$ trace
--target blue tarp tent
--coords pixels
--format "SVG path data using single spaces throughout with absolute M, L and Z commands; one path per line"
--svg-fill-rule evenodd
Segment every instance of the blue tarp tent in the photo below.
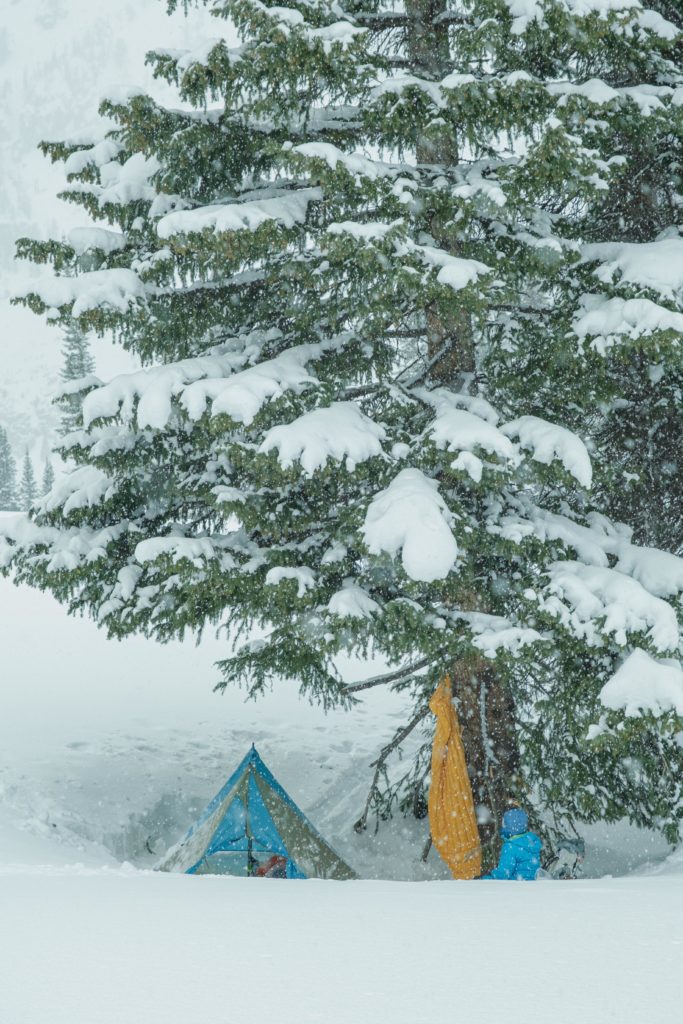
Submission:
M 357 877 L 351 868 L 336 854 L 273 776 L 253 747 L 185 836 L 157 866 L 158 870 L 203 874 L 223 874 L 249 876 L 260 874 L 272 860 L 287 878 L 321 878 L 348 879 Z

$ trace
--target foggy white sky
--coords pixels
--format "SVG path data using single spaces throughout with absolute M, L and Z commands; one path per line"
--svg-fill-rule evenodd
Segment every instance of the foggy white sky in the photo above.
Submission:
M 189 48 L 205 38 L 220 36 L 225 27 L 202 8 L 168 17 L 164 0 L 2 0 L 0 26 L 0 239 L 0 423 L 4 425 L 18 454 L 28 445 L 37 464 L 46 457 L 51 429 L 57 419 L 48 397 L 57 385 L 61 359 L 61 333 L 25 309 L 9 306 L 9 297 L 19 277 L 34 270 L 13 260 L 15 238 L 24 234 L 42 237 L 59 236 L 65 229 L 88 222 L 82 210 L 58 201 L 56 194 L 64 182 L 59 167 L 53 168 L 36 148 L 41 139 L 56 139 L 87 134 L 97 125 L 98 99 L 114 85 L 139 85 L 168 100 L 173 94 L 161 83 L 155 83 L 144 61 L 145 51 L 157 47 Z M 128 357 L 103 341 L 94 345 L 98 373 L 105 378 L 128 366 Z

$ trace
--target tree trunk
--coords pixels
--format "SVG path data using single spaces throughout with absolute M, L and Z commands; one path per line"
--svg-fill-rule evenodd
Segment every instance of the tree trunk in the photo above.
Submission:
M 489 870 L 497 859 L 499 847 L 498 835 L 502 816 L 520 792 L 520 758 L 515 729 L 515 711 L 512 696 L 502 684 L 493 665 L 482 658 L 459 661 L 451 667 L 454 694 L 463 732 L 463 740 L 482 842 L 484 871 Z M 473 376 L 476 368 L 472 320 L 466 306 L 447 316 L 433 304 L 425 310 L 429 375 L 432 382 L 458 390 Z M 440 80 L 450 69 L 448 28 L 443 22 L 435 25 L 434 20 L 447 11 L 447 0 L 406 0 L 405 7 L 409 22 L 405 43 L 413 73 L 430 80 Z M 416 159 L 419 165 L 456 165 L 459 158 L 456 139 L 441 137 L 438 143 L 426 136 L 416 142 Z M 434 216 L 428 227 L 436 244 L 453 255 L 458 255 L 458 245 Z
M 497 860 L 499 849 L 499 832 L 502 816 L 509 807 L 515 804 L 521 793 L 520 758 L 515 729 L 515 710 L 512 696 L 502 683 L 493 665 L 483 659 L 472 661 L 459 661 L 452 668 L 453 689 L 461 723 L 463 742 L 482 844 L 484 872 L 490 870 Z

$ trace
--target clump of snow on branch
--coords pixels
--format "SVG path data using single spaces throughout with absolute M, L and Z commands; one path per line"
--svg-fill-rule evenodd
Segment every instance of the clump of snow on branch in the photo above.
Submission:
M 157 233 L 163 239 L 178 234 L 200 233 L 206 229 L 221 232 L 245 230 L 254 231 L 264 223 L 274 221 L 289 229 L 304 222 L 310 202 L 323 199 L 322 189 L 309 188 L 285 193 L 268 198 L 201 207 L 197 209 L 177 211 L 162 217 L 157 224 Z
M 95 227 L 83 227 L 70 230 L 67 234 L 67 242 L 79 256 L 91 250 L 98 249 L 106 253 L 110 253 L 125 248 L 126 242 L 126 236 L 121 232 Z
M 328 610 L 331 614 L 341 618 L 354 618 L 361 619 L 370 618 L 381 611 L 380 605 L 370 597 L 368 593 L 351 579 L 344 581 L 342 589 L 334 594 L 328 602 Z
M 647 243 L 636 243 L 614 242 L 588 244 L 582 248 L 582 257 L 584 262 L 600 261 L 594 273 L 600 281 L 611 284 L 617 279 L 622 282 L 648 288 L 665 298 L 674 299 L 683 292 L 683 238 L 675 237 Z
M 3 517 L 0 530 L 0 568 L 9 565 L 17 546 L 24 547 L 45 545 L 47 552 L 39 556 L 51 573 L 61 570 L 73 571 L 85 564 L 89 564 L 107 556 L 107 548 L 129 532 L 130 524 L 125 522 L 101 529 L 93 529 L 82 525 L 65 529 L 38 525 L 25 515 Z
M 430 398 L 438 414 L 428 430 L 428 434 L 439 448 L 451 451 L 472 452 L 479 450 L 498 456 L 502 460 L 517 464 L 520 460 L 515 447 L 508 438 L 495 425 L 470 411 L 458 408 L 445 397 L 443 392 L 434 399 Z
M 561 461 L 566 470 L 585 488 L 590 488 L 592 484 L 592 470 L 591 461 L 585 444 L 576 434 L 565 428 L 535 416 L 523 416 L 502 426 L 500 431 L 510 437 L 518 437 L 522 447 L 530 449 L 535 460 L 544 464 L 549 464 L 556 459 Z
M 602 354 L 620 340 L 626 337 L 634 340 L 661 331 L 673 331 L 683 335 L 683 314 L 674 312 L 647 299 L 623 299 L 618 297 L 608 298 L 602 295 L 583 295 L 581 302 L 581 311 L 572 324 L 575 334 L 582 340 L 591 338 L 591 347 Z
M 477 647 L 487 658 L 495 658 L 500 651 L 505 651 L 516 657 L 524 646 L 535 643 L 543 639 L 542 634 L 532 628 L 515 626 L 507 618 L 480 612 L 458 611 L 451 616 L 457 624 L 462 621 L 473 635 L 473 646 Z
M 330 143 L 315 142 L 298 145 L 292 148 L 292 152 L 310 158 L 322 160 L 334 171 L 340 163 L 351 175 L 358 175 L 374 180 L 385 177 L 390 177 L 410 171 L 406 166 L 386 163 L 366 157 L 359 153 L 347 153 Z
M 434 246 L 418 244 L 408 238 L 397 236 L 394 242 L 394 252 L 397 257 L 414 257 L 427 269 L 436 270 L 436 281 L 456 291 L 462 290 L 474 282 L 481 276 L 490 273 L 491 268 L 478 260 L 454 256 L 444 250 Z M 363 242 L 382 241 L 396 225 L 395 223 L 343 221 L 330 224 L 327 230 L 330 235 L 340 235 L 347 234 Z
M 187 560 L 196 563 L 203 560 L 210 560 L 216 557 L 217 553 L 215 540 L 206 538 L 190 538 L 180 535 L 171 534 L 170 536 L 156 537 L 140 542 L 135 549 L 135 560 L 140 563 L 152 562 L 163 556 L 169 556 L 175 562 L 182 560 Z
M 427 582 L 445 578 L 455 565 L 458 552 L 457 544 L 450 528 L 452 516 L 439 492 L 437 482 L 426 477 L 419 469 L 403 469 L 386 489 L 376 495 L 369 506 L 362 531 L 370 554 L 386 553 L 394 556 L 401 552 L 403 566 L 408 576 L 415 580 Z
M 627 717 L 640 717 L 645 711 L 658 716 L 673 710 L 683 717 L 683 670 L 679 662 L 673 659 L 655 659 L 642 649 L 636 649 L 626 659 L 617 671 L 601 690 L 600 701 L 607 709 L 623 711 Z
M 134 271 L 123 268 L 116 268 L 86 272 L 77 277 L 55 277 L 29 282 L 16 292 L 18 298 L 35 295 L 49 308 L 57 309 L 73 304 L 72 315 L 77 318 L 83 313 L 101 306 L 108 306 L 124 312 L 138 300 L 144 300 L 146 287 Z
M 381 442 L 387 437 L 384 428 L 362 413 L 354 402 L 336 402 L 327 407 L 319 408 L 304 414 L 288 424 L 281 424 L 268 431 L 259 449 L 265 453 L 277 448 L 279 462 L 285 468 L 290 468 L 298 459 L 308 476 L 324 467 L 328 459 L 339 461 L 345 459 L 347 469 L 352 472 L 357 464 L 382 453 Z
M 114 490 L 113 482 L 105 473 L 93 466 L 83 466 L 75 469 L 61 478 L 52 488 L 36 505 L 39 510 L 50 512 L 60 508 L 64 517 L 74 510 L 97 505 Z
M 597 643 L 600 632 L 611 634 L 619 645 L 626 645 L 628 633 L 644 633 L 656 649 L 663 651 L 677 650 L 680 640 L 677 618 L 671 605 L 650 593 L 637 581 L 615 570 L 597 566 L 589 566 L 576 562 L 565 561 L 552 564 L 548 571 L 550 582 L 545 590 L 553 596 L 544 602 L 544 608 L 561 619 L 576 635 L 584 638 L 590 643 Z M 601 620 L 605 620 L 599 632 L 594 623 Z
M 201 419 L 210 401 L 212 415 L 226 414 L 239 423 L 250 424 L 265 402 L 290 390 L 297 394 L 307 385 L 317 383 L 317 379 L 307 370 L 307 364 L 318 357 L 326 350 L 343 344 L 343 338 L 317 344 L 293 346 L 272 359 L 239 369 L 256 355 L 266 336 L 246 340 L 242 350 L 185 360 L 117 377 L 107 384 L 90 392 L 83 401 L 83 418 L 86 428 L 95 420 L 119 416 L 130 423 L 136 415 L 138 427 L 164 428 L 172 416 L 174 399 L 192 420 Z
M 315 577 L 313 571 L 307 567 L 285 567 L 279 566 L 270 569 L 266 574 L 265 581 L 266 585 L 275 586 L 284 580 L 293 579 L 297 584 L 297 596 L 300 598 L 304 596 L 307 590 L 315 587 Z

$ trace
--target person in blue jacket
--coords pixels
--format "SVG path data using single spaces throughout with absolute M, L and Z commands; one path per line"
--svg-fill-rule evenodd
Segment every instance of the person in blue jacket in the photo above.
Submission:
M 534 880 L 540 867 L 541 839 L 533 832 L 528 830 L 528 817 L 525 811 L 518 809 L 513 809 L 506 812 L 503 816 L 501 835 L 504 841 L 498 865 L 488 874 L 481 876 L 482 879 L 506 880 Z

